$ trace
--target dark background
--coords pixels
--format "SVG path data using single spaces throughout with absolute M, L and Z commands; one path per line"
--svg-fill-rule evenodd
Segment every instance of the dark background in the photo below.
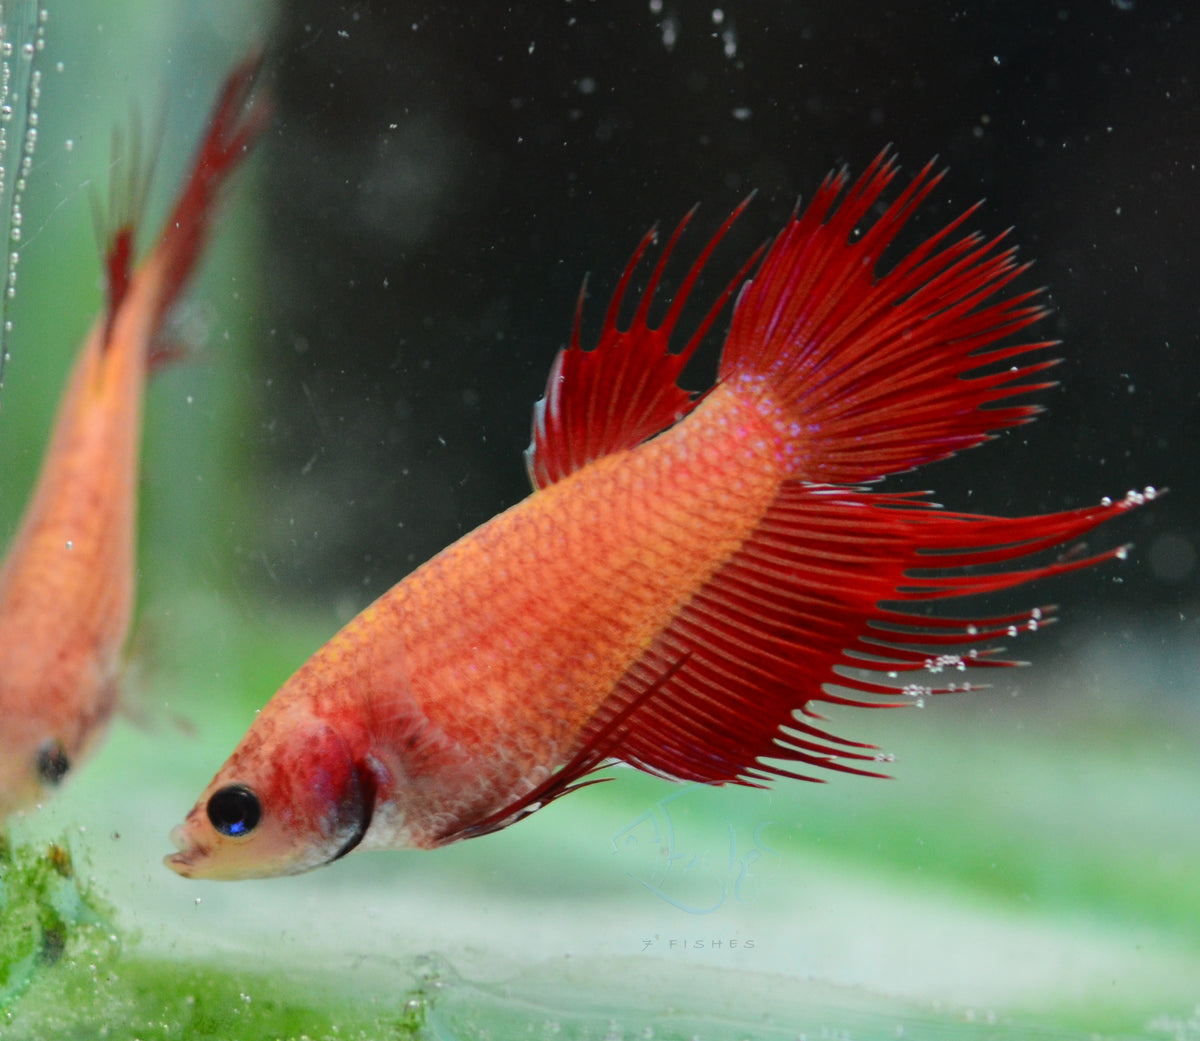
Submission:
M 565 342 L 582 276 L 591 272 L 585 335 L 594 334 L 618 274 L 640 235 L 657 219 L 670 226 L 697 201 L 703 205 L 683 253 L 697 249 L 734 204 L 754 188 L 758 197 L 714 265 L 709 292 L 839 163 L 857 172 L 889 141 L 903 161 L 902 183 L 935 153 L 951 173 L 912 228 L 910 246 L 982 196 L 988 201 L 974 223 L 991 234 L 1012 226 L 1023 257 L 1037 261 L 1024 285 L 1047 285 L 1054 314 L 1040 332 L 1063 340 L 1059 387 L 1040 396 L 1049 414 L 981 448 L 897 482 L 896 487 L 929 487 L 951 508 L 1016 514 L 1067 508 L 1151 484 L 1172 493 L 1098 537 L 1137 543 L 1131 560 L 1054 586 L 1075 617 L 1140 611 L 1189 632 L 1197 585 L 1197 279 L 1200 18 L 1190 3 L 1109 2 L 837 3 L 564 2 L 529 4 L 291 2 L 284 4 L 274 47 L 279 120 L 265 151 L 269 264 L 254 423 L 247 427 L 257 497 L 240 577 L 275 598 L 337 599 L 347 612 L 367 602 L 440 548 L 528 492 L 521 454 L 553 354 Z M 710 380 L 712 358 L 689 382 L 699 388 Z

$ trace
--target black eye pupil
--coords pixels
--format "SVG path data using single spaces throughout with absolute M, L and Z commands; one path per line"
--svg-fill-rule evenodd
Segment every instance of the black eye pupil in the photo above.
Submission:
M 248 788 L 242 785 L 231 785 L 219 790 L 210 797 L 207 804 L 207 814 L 212 825 L 221 834 L 230 837 L 242 837 L 253 831 L 261 819 L 262 809 L 257 796 Z
M 38 748 L 36 759 L 36 769 L 40 778 L 47 784 L 58 785 L 70 770 L 70 762 L 62 743 L 57 737 L 46 741 Z

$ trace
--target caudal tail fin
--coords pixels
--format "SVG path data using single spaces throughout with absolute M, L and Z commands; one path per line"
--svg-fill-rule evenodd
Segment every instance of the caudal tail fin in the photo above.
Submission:
M 809 205 L 775 239 L 754 276 L 740 294 L 721 361 L 720 378 L 751 394 L 762 391 L 783 411 L 799 443 L 803 480 L 852 485 L 926 464 L 982 442 L 999 430 L 1030 420 L 1040 409 L 1033 404 L 993 404 L 1052 385 L 1038 377 L 1057 360 L 1025 358 L 1054 344 L 1044 341 L 992 346 L 1044 316 L 1038 290 L 997 297 L 1024 268 L 1001 235 L 989 240 L 977 233 L 958 235 L 974 206 L 879 274 L 881 259 L 920 204 L 942 177 L 930 164 L 873 220 L 870 215 L 897 173 L 896 161 L 885 149 L 848 190 L 846 173 L 829 174 Z
M 176 200 L 153 251 L 144 264 L 145 277 L 153 280 L 151 325 L 154 329 L 184 288 L 201 254 L 222 187 L 264 130 L 270 114 L 269 101 L 253 89 L 262 65 L 262 52 L 253 52 L 226 77 L 185 183 Z M 108 286 L 107 327 L 110 332 L 133 281 L 135 227 L 148 186 L 151 166 L 140 163 L 139 137 L 135 133 L 129 181 L 116 191 L 115 224 L 105 235 L 105 267 Z
M 155 248 L 153 261 L 161 265 L 164 309 L 177 297 L 191 273 L 203 249 L 206 235 L 221 188 L 264 130 L 270 115 L 270 105 L 262 93 L 255 94 L 254 89 L 263 61 L 262 52 L 255 52 L 234 69 L 226 79 L 210 117 L 207 130 L 194 159 L 188 179 L 178 197 Z

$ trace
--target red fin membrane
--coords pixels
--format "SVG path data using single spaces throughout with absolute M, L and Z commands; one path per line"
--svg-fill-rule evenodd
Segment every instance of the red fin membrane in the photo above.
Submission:
M 876 775 L 867 765 L 880 759 L 871 746 L 835 737 L 815 722 L 814 702 L 867 707 L 909 705 L 914 697 L 972 689 L 966 677 L 974 668 L 1013 664 L 992 658 L 977 644 L 1049 622 L 1048 609 L 1001 617 L 964 620 L 922 616 L 913 609 L 930 600 L 992 592 L 1089 566 L 1124 553 L 1120 547 L 1096 554 L 1073 554 L 1045 563 L 1032 563 L 1029 557 L 1084 534 L 1143 500 L 1139 494 L 1117 503 L 1029 518 L 1006 519 L 945 512 L 914 498 L 798 483 L 788 484 L 747 543 L 682 610 L 614 694 L 592 726 L 600 734 L 611 716 L 627 714 L 621 747 L 612 754 L 641 769 L 684 781 L 754 784 L 780 776 L 816 779 L 781 763 Z M 647 697 L 642 697 L 641 671 L 672 660 L 684 663 Z M 914 669 L 928 674 L 916 680 L 899 674 Z M 888 701 L 869 701 L 869 695 L 888 695 Z
M 897 173 L 894 158 L 883 152 L 845 194 L 846 174 L 828 176 L 810 205 L 779 234 L 753 278 L 739 296 L 720 367 L 720 378 L 753 395 L 758 385 L 797 422 L 798 475 L 815 482 L 858 484 L 937 460 L 986 440 L 991 433 L 1029 420 L 1041 409 L 1032 405 L 991 406 L 998 401 L 1054 385 L 1032 378 L 1057 362 L 1046 359 L 1022 364 L 1014 360 L 1052 345 L 1043 341 L 992 348 L 994 344 L 1045 316 L 1035 290 L 995 301 L 991 299 L 1026 268 L 1015 260 L 1015 248 L 1000 248 L 1004 235 L 988 241 L 976 233 L 952 239 L 975 209 L 971 208 L 897 262 L 886 274 L 876 275 L 881 256 L 940 178 L 928 164 L 878 218 L 862 226 Z
M 206 232 L 221 188 L 265 128 L 271 108 L 262 96 L 253 97 L 253 88 L 263 60 L 257 52 L 232 71 L 225 82 L 187 180 L 164 227 L 155 254 L 162 272 L 155 326 L 182 290 L 203 250 Z M 135 118 L 129 146 L 128 176 L 113 181 L 109 206 L 111 228 L 103 232 L 107 289 L 107 336 L 124 301 L 133 278 L 134 244 L 150 183 L 157 146 L 151 146 L 151 158 L 144 158 L 139 124 Z M 157 344 L 152 349 L 151 364 L 156 368 L 188 353 Z M 114 137 L 114 158 L 125 152 L 120 137 Z
M 93 195 L 93 213 L 98 241 L 104 243 L 103 266 L 106 284 L 106 342 L 110 334 L 113 321 L 125 298 L 133 273 L 136 231 L 143 217 L 161 139 L 162 123 L 148 148 L 143 142 L 142 125 L 135 110 L 130 127 L 129 139 L 127 143 L 118 130 L 114 130 L 111 149 L 113 170 L 122 171 L 110 180 L 107 214 L 102 214 L 98 199 Z
M 586 352 L 580 345 L 580 325 L 584 294 L 580 293 L 570 345 L 556 356 L 543 398 L 535 405 L 532 442 L 526 453 L 527 468 L 535 489 L 547 486 L 603 456 L 635 447 L 678 421 L 695 406 L 694 396 L 678 387 L 677 378 L 733 292 L 758 257 L 756 252 L 713 304 L 702 322 L 678 352 L 671 352 L 668 344 L 679 315 L 711 254 L 750 200 L 746 200 L 732 213 L 693 264 L 660 325 L 652 328 L 648 323 L 648 311 L 672 251 L 691 218 L 691 213 L 679 224 L 658 261 L 628 329 L 618 329 L 617 320 L 634 271 L 657 234 L 653 230 L 644 236 L 623 274 L 610 303 L 598 346 Z
M 163 310 L 170 305 L 188 278 L 204 246 L 204 241 L 221 188 L 264 130 L 270 117 L 270 104 L 262 93 L 255 94 L 253 90 L 264 60 L 261 52 L 255 52 L 230 73 L 215 104 L 205 136 L 193 161 L 191 173 L 166 223 L 157 250 L 162 254 L 164 265 Z

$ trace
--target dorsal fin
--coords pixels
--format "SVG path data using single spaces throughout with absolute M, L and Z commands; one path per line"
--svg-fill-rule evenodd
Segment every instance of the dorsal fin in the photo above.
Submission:
M 679 315 L 712 252 L 750 201 L 749 197 L 734 210 L 694 262 L 660 324 L 651 328 L 647 315 L 671 253 L 696 210 L 689 212 L 678 225 L 658 260 L 628 329 L 618 328 L 618 315 L 635 269 L 658 234 L 654 228 L 644 236 L 622 274 L 607 311 L 598 346 L 586 351 L 580 345 L 580 329 L 586 282 L 578 300 L 570 344 L 555 359 L 543 398 L 535 405 L 532 442 L 526 453 L 527 469 L 535 489 L 547 486 L 603 456 L 632 448 L 677 422 L 693 408 L 697 399 L 678 385 L 678 376 L 726 303 L 762 252 L 756 251 L 711 306 L 704 319 L 679 351 L 671 352 L 669 342 Z

